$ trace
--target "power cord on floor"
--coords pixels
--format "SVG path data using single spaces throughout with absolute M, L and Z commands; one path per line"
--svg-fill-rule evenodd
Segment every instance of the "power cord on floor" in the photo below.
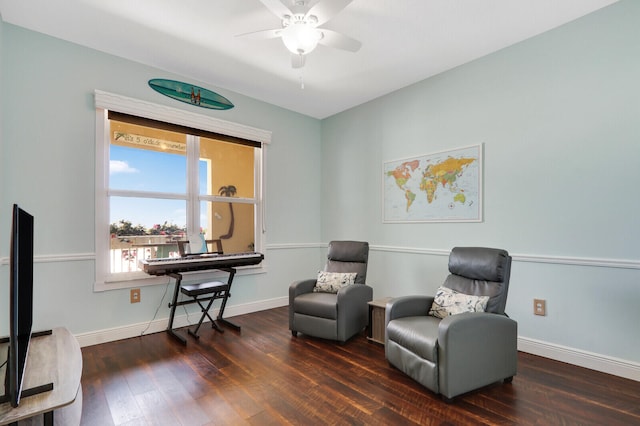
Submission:
M 163 303 L 167 293 L 170 282 L 168 282 L 165 288 L 165 290 L 161 300 L 155 312 L 153 317 L 149 322 L 146 327 L 142 330 L 139 336 L 140 337 L 142 337 L 146 331 L 150 328 L 151 323 L 155 320 L 160 309 Z M 184 304 L 182 307 L 185 313 L 187 318 L 187 322 L 189 326 L 194 324 L 191 324 L 190 316 Z
M 187 323 L 189 326 L 194 325 L 191 322 L 189 314 L 187 308 L 186 310 L 186 305 L 182 305 L 182 307 L 186 315 L 187 319 Z
M 151 324 L 155 319 L 162 305 L 167 293 L 170 282 L 167 282 L 164 293 L 160 302 L 155 312 L 153 317 L 149 322 L 144 330 L 141 331 L 140 336 L 141 337 L 143 336 L 145 332 L 149 329 Z

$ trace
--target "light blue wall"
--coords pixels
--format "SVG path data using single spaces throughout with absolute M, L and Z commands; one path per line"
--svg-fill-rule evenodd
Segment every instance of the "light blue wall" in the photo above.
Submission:
M 446 256 L 438 254 L 455 246 L 479 245 L 505 248 L 515 256 L 507 312 L 519 322 L 519 336 L 640 363 L 640 244 L 640 200 L 637 191 L 640 175 L 640 2 L 624 1 L 562 27 L 324 120 L 322 124 L 322 159 L 323 239 L 362 238 L 373 244 L 370 279 L 375 297 L 416 293 L 433 293 L 446 275 Z M 480 143 L 484 143 L 484 221 L 480 223 L 382 224 L 382 162 Z M 547 299 L 548 315 L 540 318 L 533 315 L 533 298 Z M 623 263 L 629 267 L 602 267 L 608 261 Z
M 151 321 L 163 295 L 166 286 L 142 287 L 142 303 L 130 305 L 128 290 L 94 292 L 94 200 L 95 124 L 94 90 L 98 89 L 208 115 L 254 127 L 272 131 L 272 142 L 267 149 L 266 197 L 268 201 L 266 213 L 268 273 L 236 278 L 231 306 L 264 300 L 286 297 L 289 283 L 295 279 L 317 269 L 319 248 L 303 248 L 293 252 L 285 245 L 302 246 L 320 242 L 320 153 L 320 121 L 196 81 L 66 42 L 4 23 L 0 29 L 2 76 L 0 88 L 3 128 L 0 134 L 2 161 L 0 192 L 0 259 L 8 256 L 11 203 L 18 203 L 36 217 L 34 328 L 65 326 L 77 334 Z M 231 100 L 237 107 L 228 111 L 212 111 L 178 103 L 155 92 L 148 87 L 147 80 L 158 77 L 189 81 L 214 89 Z M 6 312 L 8 268 L 0 265 L 2 312 Z M 8 314 L 0 314 L 0 334 L 7 334 Z M 164 302 L 157 318 L 167 318 L 168 312 Z M 88 255 L 90 260 L 74 260 L 77 255 Z
M 6 172 L 8 163 L 4 152 L 3 119 L 4 102 L 0 102 L 0 226 L 6 226 L 5 211 L 1 209 L 5 199 L 5 183 L 7 180 Z M 4 50 L 4 23 L 0 14 L 0 101 L 3 96 L 2 86 L 3 78 L 2 78 L 4 58 L 3 52 Z M 9 291 L 7 283 L 8 279 L 6 268 L 0 265 L 0 301 L 7 301 L 9 297 Z M 5 303 L 0 304 L 0 316 L 3 317 L 0 321 L 0 334 L 6 335 L 8 330 L 8 316 L 3 314 L 8 309 Z M 3 229 L 0 232 L 0 244 L 4 245 L 8 244 L 8 240 L 4 236 L 8 232 Z M 5 251 L 0 251 L 1 254 Z
M 2 184 L 6 179 L 4 175 L 7 165 L 4 154 L 3 149 L 4 146 L 3 141 L 3 104 L 4 103 L 0 102 L 0 200 L 4 200 L 4 189 L 5 185 Z M 3 35 L 3 31 L 4 23 L 0 14 L 0 94 L 2 93 L 1 90 L 2 86 L 1 82 L 3 81 L 2 77 L 3 63 L 3 42 L 4 38 Z

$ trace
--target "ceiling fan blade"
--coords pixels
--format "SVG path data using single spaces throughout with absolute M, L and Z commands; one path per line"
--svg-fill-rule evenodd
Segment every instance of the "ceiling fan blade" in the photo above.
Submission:
M 241 37 L 246 38 L 252 40 L 260 40 L 277 38 L 281 36 L 282 28 L 277 29 L 261 30 L 260 31 L 252 32 L 236 35 L 236 37 Z
M 321 0 L 315 5 L 307 12 L 306 16 L 312 15 L 316 16 L 318 21 L 316 25 L 321 25 L 329 20 L 337 14 L 354 0 Z
M 318 42 L 326 46 L 348 51 L 353 52 L 357 52 L 360 48 L 362 44 L 360 41 L 354 39 L 337 32 L 331 30 L 323 29 L 319 29 L 323 34 L 323 38 Z
M 260 2 L 276 16 L 281 19 L 286 15 L 292 15 L 292 11 L 279 0 L 260 0 Z
M 291 55 L 292 67 L 295 68 L 301 68 L 304 66 L 305 62 L 305 55 L 293 54 Z

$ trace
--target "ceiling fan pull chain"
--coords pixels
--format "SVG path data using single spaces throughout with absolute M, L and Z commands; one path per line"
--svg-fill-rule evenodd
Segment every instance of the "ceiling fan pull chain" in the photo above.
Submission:
M 303 72 L 301 68 L 300 77 L 300 86 L 301 90 L 304 90 L 305 87 L 304 84 Z

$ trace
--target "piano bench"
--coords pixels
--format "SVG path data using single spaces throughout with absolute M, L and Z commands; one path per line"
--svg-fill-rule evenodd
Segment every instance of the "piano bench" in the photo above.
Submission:
M 213 293 L 217 293 L 229 290 L 229 285 L 226 283 L 215 281 L 211 282 L 207 282 L 194 284 L 187 284 L 181 286 L 181 292 L 186 295 L 194 298 L 200 295 L 208 294 Z

